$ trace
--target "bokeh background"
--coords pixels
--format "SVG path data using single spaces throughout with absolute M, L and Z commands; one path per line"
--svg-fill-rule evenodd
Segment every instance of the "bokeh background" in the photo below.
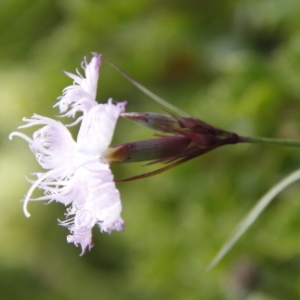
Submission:
M 245 135 L 300 139 L 300 0 L 245 0 L 183 1 L 133 0 L 129 1 L 63 0 L 2 0 L 0 4 L 0 200 L 0 299 L 49 299 L 66 300 L 92 299 L 300 299 L 300 184 L 295 184 L 279 195 L 242 239 L 216 268 L 207 273 L 205 268 L 238 223 L 262 195 L 273 185 L 300 165 L 299 150 L 279 146 L 247 145 L 226 146 L 155 177 L 118 184 L 122 197 L 127 230 L 106 235 L 94 229 L 94 249 L 79 258 L 80 249 L 66 242 L 67 229 L 57 225 L 57 219 L 63 219 L 65 208 L 59 204 L 30 203 L 29 208 L 32 218 L 25 218 L 20 201 L 30 186 L 24 177 L 40 169 L 26 143 L 20 139 L 8 140 L 8 134 L 22 124 L 21 118 L 36 113 L 50 117 L 58 114 L 52 107 L 63 88 L 71 83 L 61 70 L 75 71 L 84 56 L 91 57 L 90 52 L 96 51 L 103 54 L 103 58 L 113 62 L 154 92 L 195 116 L 216 126 Z M 127 111 L 149 111 L 163 113 L 164 109 L 134 87 L 108 64 L 103 62 L 97 99 L 102 103 L 110 97 L 120 100 L 129 100 Z M 116 143 L 152 138 L 153 132 L 128 121 L 120 119 L 114 139 Z M 113 166 L 116 179 L 132 176 L 148 170 L 140 164 Z

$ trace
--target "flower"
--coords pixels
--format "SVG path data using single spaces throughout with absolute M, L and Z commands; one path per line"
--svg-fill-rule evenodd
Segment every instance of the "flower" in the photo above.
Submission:
M 67 219 L 59 223 L 69 228 L 71 234 L 67 237 L 67 241 L 81 246 L 83 255 L 86 249 L 92 247 L 92 228 L 97 224 L 102 232 L 121 231 L 125 225 L 121 217 L 122 206 L 119 192 L 116 188 L 112 173 L 106 160 L 103 155 L 111 142 L 116 123 L 121 113 L 125 111 L 126 102 L 114 104 L 111 98 L 106 104 L 99 104 L 95 101 L 99 69 L 101 61 L 101 55 L 95 53 L 90 63 L 85 59 L 82 65 L 85 72 L 85 78 L 77 71 L 78 76 L 67 72 L 65 73 L 74 80 L 74 84 L 64 89 L 63 94 L 56 105 L 64 116 L 74 117 L 77 112 L 82 112 L 82 116 L 78 117 L 74 124 L 81 122 L 76 142 L 74 141 L 67 127 L 57 120 L 34 114 L 30 119 L 23 118 L 26 124 L 18 128 L 25 128 L 38 125 L 43 127 L 36 131 L 31 138 L 20 132 L 12 132 L 10 137 L 19 136 L 28 142 L 31 150 L 35 155 L 38 162 L 47 171 L 42 173 L 35 173 L 37 180 L 31 181 L 32 185 L 24 199 L 24 212 L 26 216 L 30 216 L 27 210 L 28 201 L 41 200 L 56 201 L 68 206 L 66 215 Z M 44 196 L 34 199 L 30 197 L 36 187 L 44 191 Z

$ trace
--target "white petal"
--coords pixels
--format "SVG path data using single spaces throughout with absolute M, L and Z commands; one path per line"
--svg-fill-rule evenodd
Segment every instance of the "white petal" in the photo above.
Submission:
M 78 75 L 67 72 L 64 73 L 68 76 L 74 80 L 73 85 L 66 87 L 63 91 L 63 96 L 59 97 L 59 100 L 55 106 L 59 106 L 60 112 L 66 112 L 66 116 L 70 117 L 74 117 L 77 111 L 85 112 L 89 111 L 93 107 L 97 105 L 96 98 L 97 87 L 99 75 L 99 70 L 101 62 L 101 55 L 97 53 L 93 53 L 93 58 L 89 64 L 85 58 L 82 66 L 85 72 L 85 78 L 77 71 Z
M 92 108 L 88 113 L 84 115 L 77 139 L 78 151 L 90 155 L 101 155 L 107 148 L 111 142 L 114 131 L 118 118 L 125 108 L 126 102 L 114 104 L 112 104 L 112 100 L 110 99 L 107 104 L 100 104 L 96 107 Z
M 103 232 L 110 232 L 114 230 L 123 230 L 124 222 L 120 216 L 122 208 L 119 192 L 116 188 L 115 184 L 113 180 L 113 176 L 108 164 L 104 164 L 99 162 L 90 162 L 81 167 L 79 171 L 75 173 L 75 177 L 80 177 L 81 184 L 80 187 L 85 187 L 87 195 L 85 199 L 80 203 L 73 201 L 72 206 L 69 212 L 70 216 L 74 215 L 74 221 L 71 223 L 66 222 L 72 235 L 68 237 L 68 242 L 73 242 L 81 245 L 83 252 L 87 246 L 92 244 L 86 242 L 88 234 L 95 224 L 98 224 Z
M 37 125 L 47 125 L 34 132 L 32 142 L 28 144 L 33 153 L 34 152 L 38 161 L 43 168 L 47 169 L 51 169 L 55 168 L 60 167 L 65 164 L 70 162 L 70 158 L 74 155 L 76 144 L 67 128 L 61 123 L 52 119 L 38 115 L 34 115 L 31 119 L 23 119 L 28 123 L 19 128 L 24 128 Z
M 70 228 L 70 230 L 72 234 L 67 236 L 67 240 L 69 243 L 73 243 L 77 246 L 80 245 L 82 249 L 81 255 L 83 255 L 86 249 L 87 248 L 91 249 L 93 245 L 92 244 L 92 232 L 91 228 L 82 230 L 78 230 Z

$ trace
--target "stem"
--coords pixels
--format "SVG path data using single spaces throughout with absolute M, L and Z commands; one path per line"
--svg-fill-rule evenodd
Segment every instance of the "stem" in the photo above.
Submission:
M 236 243 L 241 237 L 257 219 L 265 209 L 278 194 L 289 186 L 295 182 L 300 179 L 300 168 L 289 175 L 277 184 L 270 189 L 257 203 L 250 211 L 247 215 L 240 223 L 236 228 L 232 236 L 225 243 L 209 265 L 206 270 L 209 271 L 213 269 L 224 257 L 233 247 Z
M 164 106 L 168 109 L 181 116 L 187 117 L 191 117 L 189 114 L 160 97 L 155 94 L 139 83 L 123 71 L 118 67 L 112 63 L 110 62 L 108 62 L 111 66 L 115 68 L 118 72 L 128 80 L 140 90 L 155 101 Z
M 268 138 L 250 137 L 246 137 L 240 136 L 240 141 L 246 143 L 258 143 L 275 144 L 284 146 L 299 147 L 300 147 L 300 141 L 294 140 L 276 139 L 272 138 Z

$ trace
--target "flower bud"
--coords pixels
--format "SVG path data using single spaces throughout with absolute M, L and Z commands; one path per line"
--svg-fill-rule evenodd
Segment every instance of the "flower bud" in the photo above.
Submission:
M 127 143 L 115 145 L 109 147 L 104 154 L 105 158 L 109 164 L 120 163 L 127 163 L 156 160 L 154 162 L 162 162 L 168 159 L 176 157 L 181 154 L 187 149 L 191 142 L 190 139 L 182 136 L 167 136 L 155 139 L 144 140 Z
M 158 163 L 165 163 L 165 166 L 157 170 L 118 181 L 126 181 L 143 178 L 158 174 L 171 168 L 215 149 L 223 145 L 240 143 L 245 141 L 241 137 L 234 133 L 223 130 L 210 125 L 200 120 L 190 117 L 178 117 L 174 115 L 167 115 L 152 113 L 135 113 L 122 113 L 121 116 L 125 118 L 133 121 L 141 125 L 158 131 L 159 138 L 139 141 L 116 145 L 109 147 L 104 154 L 104 158 L 111 164 L 116 163 L 127 163 L 132 162 L 151 161 L 147 165 Z
M 134 112 L 130 113 L 122 113 L 121 116 L 125 118 L 135 122 L 143 126 L 157 131 L 164 132 L 169 132 L 173 130 L 169 130 L 173 128 L 173 129 L 178 127 L 178 121 L 174 117 L 166 115 L 147 112 L 145 113 L 141 113 Z

